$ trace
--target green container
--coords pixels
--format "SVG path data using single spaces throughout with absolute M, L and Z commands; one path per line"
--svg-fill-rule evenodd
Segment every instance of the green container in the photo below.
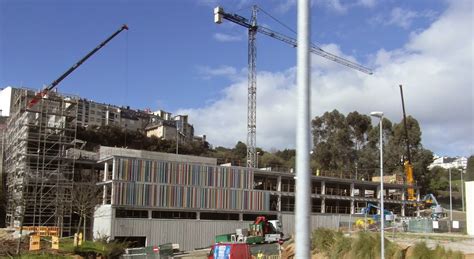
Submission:
M 254 244 L 263 243 L 265 239 L 264 237 L 260 236 L 248 236 L 246 240 L 246 243 L 249 244 Z
M 215 236 L 215 243 L 222 243 L 231 242 L 231 236 L 235 233 L 232 233 L 228 234 L 224 234 Z

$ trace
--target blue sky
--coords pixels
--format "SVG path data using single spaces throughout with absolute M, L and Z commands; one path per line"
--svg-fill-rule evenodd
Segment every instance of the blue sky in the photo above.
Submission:
M 125 1 L 57 0 L 0 0 L 0 86 L 22 86 L 38 89 L 52 81 L 94 47 L 126 22 L 131 30 L 118 36 L 59 85 L 59 91 L 102 102 L 141 108 L 162 109 L 173 112 L 188 112 L 198 134 L 207 134 L 212 144 L 231 146 L 239 140 L 245 140 L 247 41 L 245 29 L 225 21 L 221 26 L 213 23 L 213 7 L 219 4 L 227 11 L 249 17 L 251 4 L 256 4 L 291 28 L 296 28 L 296 1 L 242 1 L 187 0 L 173 1 L 129 0 Z M 410 70 L 404 74 L 391 66 L 420 57 L 442 59 L 442 55 L 435 55 L 426 47 L 417 45 L 431 27 L 454 11 L 461 12 L 463 8 L 455 8 L 460 3 L 472 9 L 472 2 L 465 0 L 458 1 L 436 0 L 397 1 L 393 0 L 313 0 L 312 5 L 312 39 L 328 50 L 373 68 L 380 76 L 368 79 L 362 74 L 313 58 L 315 81 L 314 92 L 324 99 L 322 106 L 313 108 L 314 115 L 337 108 L 344 112 L 356 110 L 367 112 L 389 104 L 394 107 L 383 107 L 392 121 L 398 122 L 401 118 L 399 96 L 373 107 L 356 100 L 341 99 L 344 94 L 336 96 L 324 92 L 325 87 L 344 92 L 344 87 L 366 89 L 364 96 L 375 94 L 372 84 L 382 81 L 396 86 L 404 81 L 402 75 L 413 77 Z M 257 40 L 259 82 L 257 86 L 259 102 L 257 119 L 257 143 L 266 148 L 294 147 L 294 130 L 286 129 L 276 132 L 269 129 L 275 120 L 270 114 L 275 113 L 275 106 L 265 105 L 269 95 L 293 89 L 294 83 L 295 50 L 289 46 L 260 34 Z M 472 154 L 473 138 L 468 136 L 472 129 L 472 123 L 463 124 L 467 129 L 455 136 L 435 135 L 446 132 L 432 113 L 421 106 L 415 97 L 419 93 L 406 89 L 407 111 L 427 126 L 424 145 L 439 154 L 462 155 Z M 259 23 L 290 36 L 296 35 L 261 11 L 258 15 Z M 235 133 L 225 136 L 215 129 L 217 120 L 235 129 Z M 472 121 L 472 95 L 463 108 L 471 109 L 466 121 Z M 460 147 L 451 146 L 454 138 L 467 144 Z M 470 20 L 471 36 L 466 38 L 472 43 L 472 15 L 466 14 Z M 235 118 L 235 123 L 229 123 L 221 116 Z M 463 85 L 472 86 L 472 77 L 467 80 Z M 397 78 L 401 81 L 386 82 L 388 78 Z M 223 110 L 222 116 L 215 113 L 216 108 Z M 337 81 L 347 75 L 348 82 Z M 472 46 L 469 63 L 472 69 Z M 273 86 L 265 86 L 267 80 L 270 84 L 276 79 Z M 281 82 L 288 84 L 273 88 Z M 350 102 L 351 106 L 339 105 Z M 396 93 L 389 89 L 388 95 Z M 444 138 L 446 142 L 436 142 Z M 391 69 L 390 75 L 384 74 Z

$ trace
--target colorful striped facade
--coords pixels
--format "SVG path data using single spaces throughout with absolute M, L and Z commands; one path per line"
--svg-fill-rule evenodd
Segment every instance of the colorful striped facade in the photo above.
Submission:
M 246 168 L 196 164 L 191 163 L 153 160 L 134 158 L 114 157 L 112 162 L 116 165 L 112 168 L 111 205 L 152 208 L 175 209 L 247 211 L 270 211 L 270 191 L 253 190 L 254 175 L 253 171 Z

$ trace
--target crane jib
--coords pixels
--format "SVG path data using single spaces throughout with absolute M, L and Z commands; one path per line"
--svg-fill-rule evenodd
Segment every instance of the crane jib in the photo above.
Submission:
M 294 47 L 297 47 L 297 40 L 293 38 L 280 33 L 274 31 L 268 28 L 258 25 L 253 25 L 249 23 L 249 20 L 239 15 L 227 13 L 223 11 L 219 11 L 219 14 L 225 19 L 240 25 L 248 29 L 252 29 L 256 27 L 257 31 L 263 34 L 281 41 L 286 43 Z M 311 43 L 311 47 L 310 51 L 315 54 L 340 64 L 359 71 L 367 74 L 371 75 L 373 74 L 372 70 L 359 64 L 325 51 L 316 45 Z

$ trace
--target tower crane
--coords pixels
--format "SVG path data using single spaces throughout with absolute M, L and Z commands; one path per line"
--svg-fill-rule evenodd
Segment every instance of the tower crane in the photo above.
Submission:
M 402 85 L 399 85 L 400 89 L 401 99 L 402 103 L 403 117 L 404 126 L 406 142 L 407 154 L 406 159 L 403 160 L 404 169 L 406 176 L 406 182 L 408 186 L 407 190 L 408 198 L 409 201 L 415 201 L 416 199 L 413 186 L 414 181 L 413 174 L 413 168 L 411 158 L 410 146 L 408 132 L 408 127 L 407 125 L 405 109 L 403 92 Z
M 247 123 L 247 167 L 252 168 L 256 166 L 256 36 L 257 32 L 276 39 L 295 47 L 298 45 L 296 39 L 277 32 L 263 26 L 257 25 L 257 12 L 259 8 L 255 4 L 252 9 L 252 15 L 250 20 L 237 14 L 229 13 L 225 12 L 223 8 L 219 6 L 214 9 L 214 22 L 218 24 L 222 23 L 223 18 L 227 20 L 242 26 L 248 29 L 248 100 Z M 317 55 L 345 66 L 370 75 L 372 74 L 371 69 L 346 59 L 327 52 L 314 44 L 311 44 L 310 52 Z
M 71 67 L 64 73 L 59 77 L 35 95 L 33 99 L 31 99 L 27 106 L 28 108 L 32 108 L 35 104 L 45 96 L 52 90 L 63 80 L 70 74 L 80 66 L 88 59 L 99 50 L 103 47 L 111 40 L 124 30 L 128 30 L 128 27 L 125 23 L 120 29 L 115 32 L 85 56 Z

